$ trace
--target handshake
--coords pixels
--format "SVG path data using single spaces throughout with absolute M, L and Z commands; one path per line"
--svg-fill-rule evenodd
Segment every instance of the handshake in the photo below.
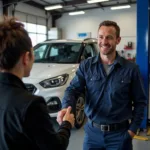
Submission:
M 57 122 L 58 122 L 60 126 L 62 123 L 62 121 L 67 121 L 71 123 L 72 127 L 74 127 L 75 117 L 74 119 L 74 114 L 71 113 L 72 108 L 71 107 L 70 105 L 68 108 L 65 108 L 58 112 L 57 118 Z

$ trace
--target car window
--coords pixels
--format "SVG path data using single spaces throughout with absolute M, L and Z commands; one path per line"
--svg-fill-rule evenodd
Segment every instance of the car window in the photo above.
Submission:
M 48 44 L 46 43 L 45 45 L 37 47 L 34 50 L 34 52 L 36 56 L 35 57 L 35 62 L 50 63 L 76 63 L 78 62 L 79 54 L 80 56 L 80 51 L 81 43 L 71 43 L 67 42 L 69 43 L 52 43 Z M 48 47 L 43 47 L 47 45 L 48 45 L 50 46 Z M 41 54 L 39 57 L 38 55 L 41 53 Z
M 94 55 L 93 47 L 90 45 L 86 45 L 84 49 L 83 55 L 85 59 L 90 58 L 88 57 L 93 57 Z
M 58 48 L 52 47 L 51 46 L 50 56 L 58 56 Z
M 36 50 L 35 52 L 34 50 L 34 54 L 35 60 L 38 60 L 43 58 L 45 53 L 48 46 L 49 45 L 40 45 Z

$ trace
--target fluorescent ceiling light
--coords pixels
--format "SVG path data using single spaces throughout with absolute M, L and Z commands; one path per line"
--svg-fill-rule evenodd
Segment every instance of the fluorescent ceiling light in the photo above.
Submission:
M 132 7 L 129 5 L 123 5 L 125 6 L 121 6 L 111 7 L 111 10 L 122 9 L 126 9 Z
M 83 11 L 77 11 L 75 12 L 70 12 L 69 15 L 78 15 L 86 13 Z
M 63 8 L 63 6 L 61 5 L 55 5 L 51 6 L 47 6 L 46 5 L 45 10 L 50 10 Z
M 91 3 L 96 3 L 108 1 L 110 0 L 89 0 L 86 2 L 90 4 Z

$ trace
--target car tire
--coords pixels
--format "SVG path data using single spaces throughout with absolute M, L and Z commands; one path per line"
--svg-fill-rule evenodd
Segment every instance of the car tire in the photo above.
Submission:
M 75 124 L 74 125 L 76 129 L 77 129 L 81 128 L 85 120 L 84 106 L 85 102 L 85 96 L 82 94 L 78 96 L 77 99 L 74 110 L 75 120 Z

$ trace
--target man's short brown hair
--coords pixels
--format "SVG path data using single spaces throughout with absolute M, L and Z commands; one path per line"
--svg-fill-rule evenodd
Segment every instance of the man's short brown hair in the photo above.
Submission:
M 111 26 L 115 28 L 116 30 L 116 36 L 117 38 L 120 37 L 120 28 L 116 22 L 108 20 L 105 21 L 101 22 L 103 23 L 100 23 L 98 30 L 99 30 L 101 26 Z
M 0 23 L 0 69 L 4 69 L 9 70 L 13 68 L 19 60 L 21 55 L 28 51 L 30 52 L 32 47 L 31 39 L 30 38 L 27 32 L 24 28 L 24 25 L 20 22 L 18 21 L 14 18 L 3 18 L 5 19 L 1 22 Z

